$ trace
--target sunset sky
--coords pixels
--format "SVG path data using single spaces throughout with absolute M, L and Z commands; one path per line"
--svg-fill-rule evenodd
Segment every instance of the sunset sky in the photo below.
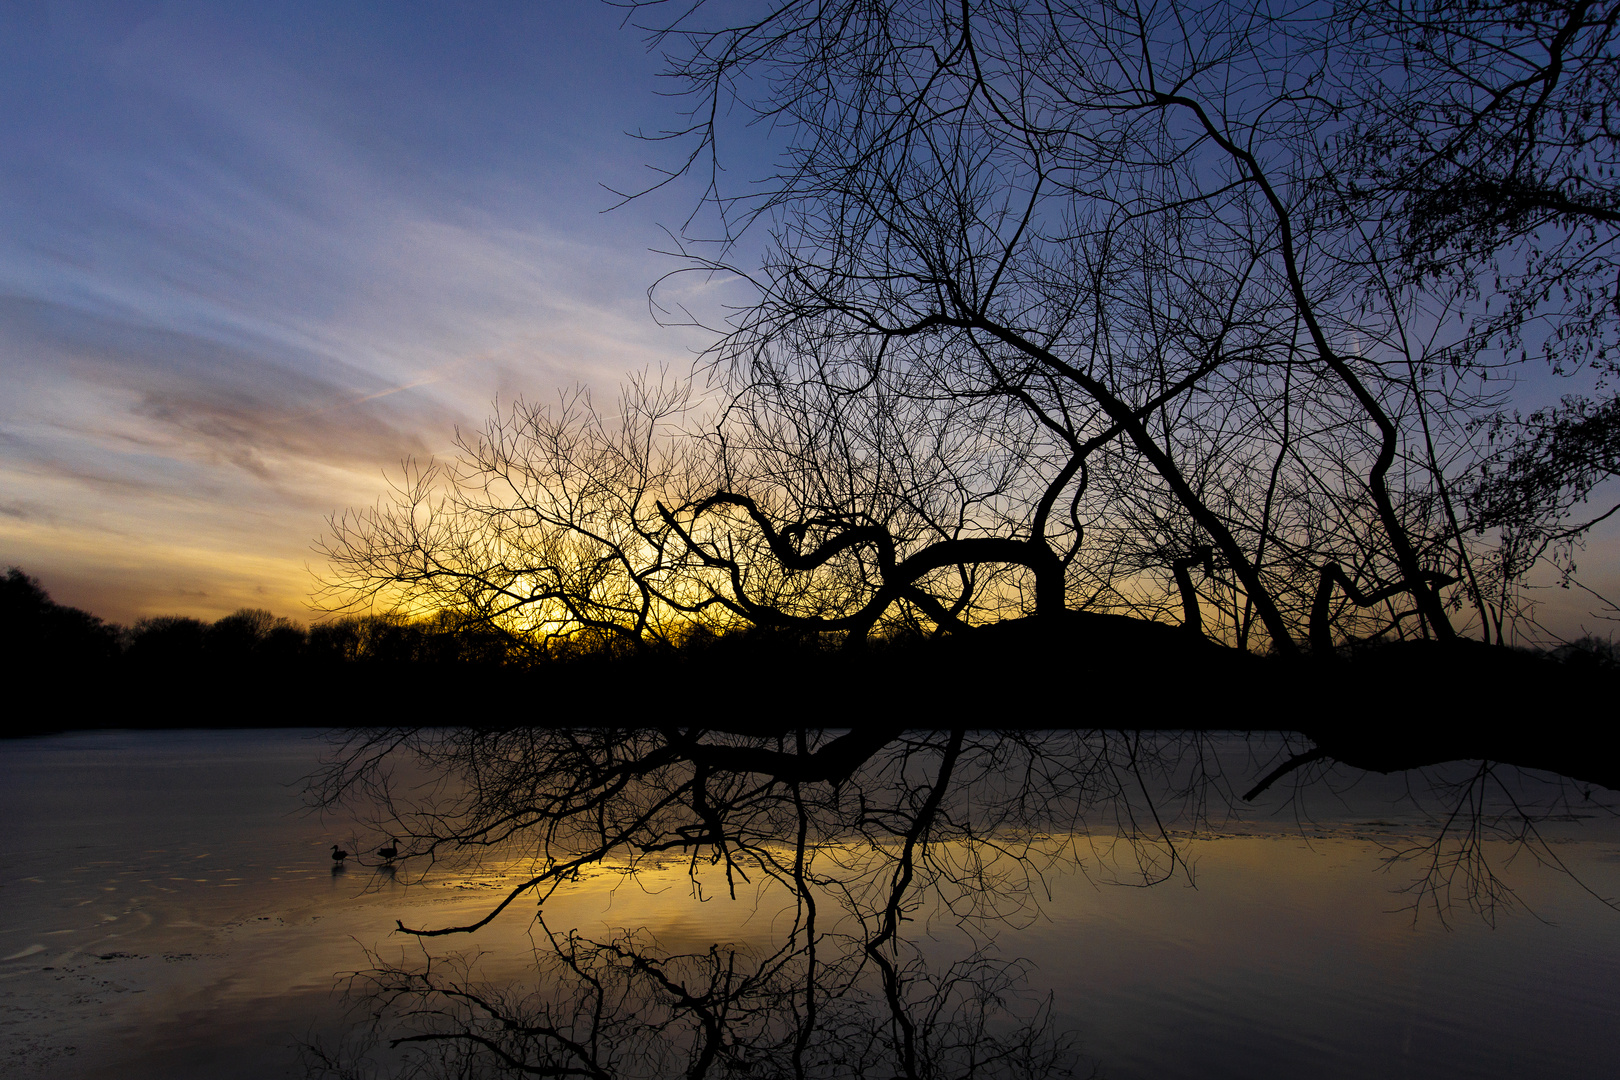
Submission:
M 666 128 L 677 118 L 641 32 L 621 26 L 623 12 L 583 0 L 532 3 L 409 4 L 23 3 L 0 7 L 5 152 L 0 171 L 0 561 L 37 575 L 57 599 L 120 621 L 163 612 L 215 617 L 247 604 L 308 620 L 315 542 L 332 512 L 373 502 L 403 457 L 445 453 L 457 428 L 478 427 L 496 397 L 547 397 L 581 380 L 611 396 L 623 372 L 664 362 L 683 367 L 702 338 L 655 324 L 645 290 L 673 262 L 650 253 L 694 205 L 690 188 L 603 214 L 616 200 L 607 189 L 644 185 L 672 153 L 624 134 Z
M 375 502 L 404 459 L 447 454 L 457 431 L 481 426 L 496 399 L 548 399 L 581 382 L 610 400 L 625 373 L 663 364 L 682 370 L 710 339 L 701 331 L 657 325 L 646 289 L 679 264 L 662 254 L 699 198 L 688 182 L 611 211 L 616 191 L 643 187 L 680 158 L 677 147 L 633 138 L 678 124 L 679 108 L 642 31 L 623 25 L 624 11 L 592 0 L 468 3 L 48 2 L 0 5 L 0 140 L 0 561 L 38 576 L 56 599 L 122 622 L 168 612 L 214 618 L 246 605 L 307 621 L 328 516 Z M 1620 517 L 1600 528 L 1581 562 L 1586 583 L 1620 591 Z M 1587 595 L 1547 587 L 1545 621 L 1567 634 L 1606 629 Z M 661 299 L 714 314 L 726 300 L 725 284 L 692 279 L 672 283 Z M 732 179 L 760 175 L 764 160 L 730 160 Z

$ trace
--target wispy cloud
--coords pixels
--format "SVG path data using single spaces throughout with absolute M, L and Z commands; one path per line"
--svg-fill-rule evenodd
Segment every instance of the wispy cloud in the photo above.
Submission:
M 375 498 L 402 457 L 445 454 L 457 430 L 478 425 L 496 394 L 544 396 L 579 380 L 608 390 L 629 370 L 685 360 L 702 339 L 660 330 L 648 314 L 645 290 L 660 266 L 647 252 L 661 237 L 645 205 L 604 217 L 602 181 L 621 185 L 643 154 L 619 133 L 658 126 L 624 110 L 665 108 L 650 95 L 652 60 L 596 5 L 493 6 L 483 16 L 402 22 L 396 14 L 273 2 L 205 10 L 65 8 L 63 18 L 12 27 L 0 46 L 18 93 L 0 102 L 0 133 L 14 153 L 0 172 L 0 442 L 0 562 L 21 562 L 81 599 L 98 587 L 118 618 L 164 606 L 209 615 L 267 587 L 280 607 L 308 594 L 310 547 L 328 513 Z

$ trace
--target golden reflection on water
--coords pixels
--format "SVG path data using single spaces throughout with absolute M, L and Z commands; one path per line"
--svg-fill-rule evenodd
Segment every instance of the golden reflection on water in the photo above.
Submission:
M 1093 963 L 1106 958 L 1124 970 L 1184 980 L 1194 971 L 1253 965 L 1262 954 L 1279 970 L 1309 967 L 1311 958 L 1346 952 L 1396 968 L 1410 964 L 1413 945 L 1463 934 L 1489 940 L 1492 928 L 1480 915 L 1497 915 L 1504 940 L 1514 931 L 1568 938 L 1586 932 L 1620 943 L 1620 920 L 1592 896 L 1620 896 L 1620 848 L 1613 839 L 1554 841 L 1569 875 L 1538 864 L 1510 842 L 1487 840 L 1484 859 L 1501 870 L 1514 895 L 1493 912 L 1470 911 L 1459 897 L 1443 913 L 1423 884 L 1425 835 L 1348 824 L 1303 837 L 1297 829 L 1171 835 L 1185 866 L 1161 883 L 1145 887 L 1120 860 L 1118 836 L 1087 834 L 1025 838 L 1006 848 L 1028 857 L 1022 860 L 1006 854 L 988 862 L 959 841 L 937 845 L 930 857 L 943 867 L 966 867 L 1007 884 L 1009 890 L 964 907 L 950 877 L 918 898 L 908 915 L 936 943 L 958 934 L 975 940 L 993 936 L 1060 972 L 1070 967 L 1065 951 L 1081 950 Z M 471 935 L 434 939 L 435 948 L 525 943 L 537 908 L 551 927 L 599 935 L 642 928 L 668 953 L 702 953 L 715 943 L 762 950 L 775 947 L 792 925 L 796 908 L 789 886 L 759 875 L 730 889 L 721 870 L 705 861 L 668 860 L 588 869 L 537 904 L 520 900 L 493 924 Z M 532 861 L 514 858 L 433 876 L 399 899 L 406 924 L 425 928 L 477 918 L 533 873 Z M 890 853 L 862 844 L 822 845 L 816 856 L 838 862 L 859 908 L 868 913 L 889 883 Z M 851 911 L 820 890 L 821 927 L 829 931 Z
M 1620 1040 L 1620 917 L 1589 895 L 1620 896 L 1620 847 L 1612 818 L 1542 823 L 1548 846 L 1574 878 L 1497 839 L 1483 842 L 1480 854 L 1516 895 L 1494 911 L 1495 928 L 1458 893 L 1440 910 L 1437 894 L 1411 891 L 1432 869 L 1422 856 L 1431 834 L 1415 814 L 1359 814 L 1220 822 L 1127 843 L 1116 831 L 997 837 L 995 844 L 938 843 L 927 854 L 934 873 L 908 910 L 907 945 L 933 965 L 947 965 L 975 946 L 1029 960 L 1029 984 L 1113 1078 L 1170 1075 L 1192 1062 L 1229 1064 L 1233 1075 L 1285 1075 L 1337 1059 L 1394 1075 L 1612 1075 L 1600 1039 Z M 0 891 L 8 919 L 0 931 L 0 1019 L 9 1044 L 0 1068 L 21 1077 L 296 1076 L 295 1042 L 341 1034 L 354 1019 L 339 989 L 347 973 L 434 956 L 463 956 L 490 982 L 532 982 L 541 939 L 528 897 L 476 934 L 420 941 L 392 932 L 396 918 L 417 928 L 471 923 L 534 872 L 529 859 L 489 857 L 470 865 L 330 867 L 326 846 L 353 826 L 289 817 L 282 808 L 298 765 L 277 781 L 264 823 L 200 811 L 163 823 L 159 812 L 178 781 L 151 782 L 154 810 L 118 833 L 110 811 L 87 826 L 67 817 L 76 804 L 103 815 L 92 798 L 49 804 L 61 782 L 46 770 L 36 788 L 13 784 L 12 797 L 55 814 L 32 823 L 11 807 L 15 852 Z M 797 910 L 788 887 L 756 872 L 728 883 L 722 866 L 666 855 L 655 860 L 590 867 L 557 888 L 538 909 L 552 930 L 600 938 L 637 930 L 661 952 L 702 954 L 717 944 L 760 955 L 790 933 Z M 817 847 L 814 866 L 840 874 L 848 900 L 818 889 L 819 931 L 833 935 L 879 903 L 892 874 L 894 847 L 865 841 Z M 234 783 L 204 740 L 197 772 L 225 791 Z M 1164 881 L 1139 888 L 1143 871 Z M 228 807 L 222 794 L 199 807 Z
M 1051 997 L 1053 1013 L 1077 1032 L 1083 1049 L 1116 1077 L 1173 1075 L 1190 1062 L 1208 1061 L 1213 1046 L 1231 1075 L 1287 1075 L 1327 1056 L 1395 1075 L 1529 1075 L 1551 1068 L 1570 1076 L 1607 1076 L 1606 1053 L 1590 1039 L 1617 1026 L 1611 1003 L 1620 987 L 1620 918 L 1591 897 L 1620 895 L 1620 852 L 1612 838 L 1554 839 L 1552 846 L 1575 877 L 1537 866 L 1512 844 L 1491 840 L 1485 855 L 1516 891 L 1515 906 L 1496 910 L 1494 927 L 1477 912 L 1455 909 L 1438 918 L 1432 895 L 1412 891 L 1423 834 L 1362 822 L 1315 828 L 1312 834 L 1272 829 L 1174 835 L 1185 869 L 1154 887 L 1133 887 L 1118 860 L 1117 836 L 1085 834 L 1036 838 L 1041 859 L 1014 867 L 1028 889 L 963 920 L 949 887 L 930 893 L 911 909 L 909 945 L 940 967 L 989 942 L 1002 957 L 1027 959 L 1031 994 Z M 731 896 L 717 867 L 671 860 L 626 874 L 622 867 L 591 870 L 544 900 L 547 926 L 605 940 L 617 931 L 642 929 L 659 954 L 702 954 L 717 944 L 761 956 L 781 942 L 795 918 L 792 892 L 778 882 L 756 881 Z M 432 942 L 444 953 L 484 950 L 477 970 L 491 981 L 532 979 L 532 904 L 467 939 Z M 411 913 L 447 924 L 465 918 L 528 874 L 528 863 L 489 863 L 434 886 L 461 899 L 435 905 L 424 891 Z M 867 845 L 829 845 L 821 854 L 857 870 L 890 865 Z M 968 863 L 967 851 L 935 853 L 945 865 Z M 822 930 L 832 932 L 834 905 L 826 903 Z

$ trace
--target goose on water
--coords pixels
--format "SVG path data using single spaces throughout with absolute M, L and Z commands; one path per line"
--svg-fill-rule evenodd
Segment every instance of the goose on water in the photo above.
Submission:
M 377 854 L 386 860 L 391 861 L 398 856 L 397 839 L 390 837 L 389 845 L 378 849 Z
M 332 848 L 331 856 L 335 864 L 342 865 L 344 860 L 351 854 L 334 844 Z

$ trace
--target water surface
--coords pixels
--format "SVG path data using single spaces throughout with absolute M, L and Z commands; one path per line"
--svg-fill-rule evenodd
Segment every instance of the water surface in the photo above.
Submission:
M 1149 844 L 1098 806 L 1074 830 L 1039 836 L 1038 876 L 1009 879 L 1007 896 L 967 898 L 934 881 L 909 909 L 903 933 L 915 970 L 937 980 L 969 957 L 1018 977 L 998 985 L 1072 1048 L 1071 1064 L 1109 1076 L 1613 1076 L 1620 1029 L 1620 915 L 1599 900 L 1620 895 L 1620 835 L 1603 793 L 1572 789 L 1541 773 L 1512 775 L 1535 824 L 1535 844 L 1516 843 L 1498 814 L 1465 857 L 1435 843 L 1437 821 L 1465 838 L 1471 764 L 1424 776 L 1362 777 L 1341 770 L 1269 791 L 1251 806 L 1230 795 L 1276 754 L 1262 739 L 1233 736 L 1203 743 L 1229 780 L 1192 812 L 1167 789 L 1151 803 L 1170 817 Z M 314 731 L 84 733 L 0 743 L 4 923 L 0 927 L 0 1068 L 15 1076 L 306 1076 L 313 1046 L 344 1054 L 377 1010 L 346 976 L 462 957 L 482 984 L 529 987 L 554 953 L 527 897 L 475 935 L 419 941 L 392 930 L 472 922 L 532 868 L 518 851 L 492 850 L 470 865 L 449 857 L 392 871 L 373 857 L 332 872 L 329 845 L 364 851 L 384 838 L 346 817 L 316 817 L 303 809 L 303 785 L 328 748 Z M 677 853 L 643 861 L 634 877 L 612 863 L 588 869 L 544 902 L 545 929 L 602 940 L 638 941 L 656 957 L 703 956 L 717 943 L 755 959 L 780 946 L 797 916 L 792 891 L 756 874 L 739 887 L 712 864 Z M 819 885 L 823 956 L 860 934 L 854 907 L 844 909 Z M 956 838 L 931 856 L 986 880 L 982 845 Z M 847 868 L 891 854 L 852 846 Z

